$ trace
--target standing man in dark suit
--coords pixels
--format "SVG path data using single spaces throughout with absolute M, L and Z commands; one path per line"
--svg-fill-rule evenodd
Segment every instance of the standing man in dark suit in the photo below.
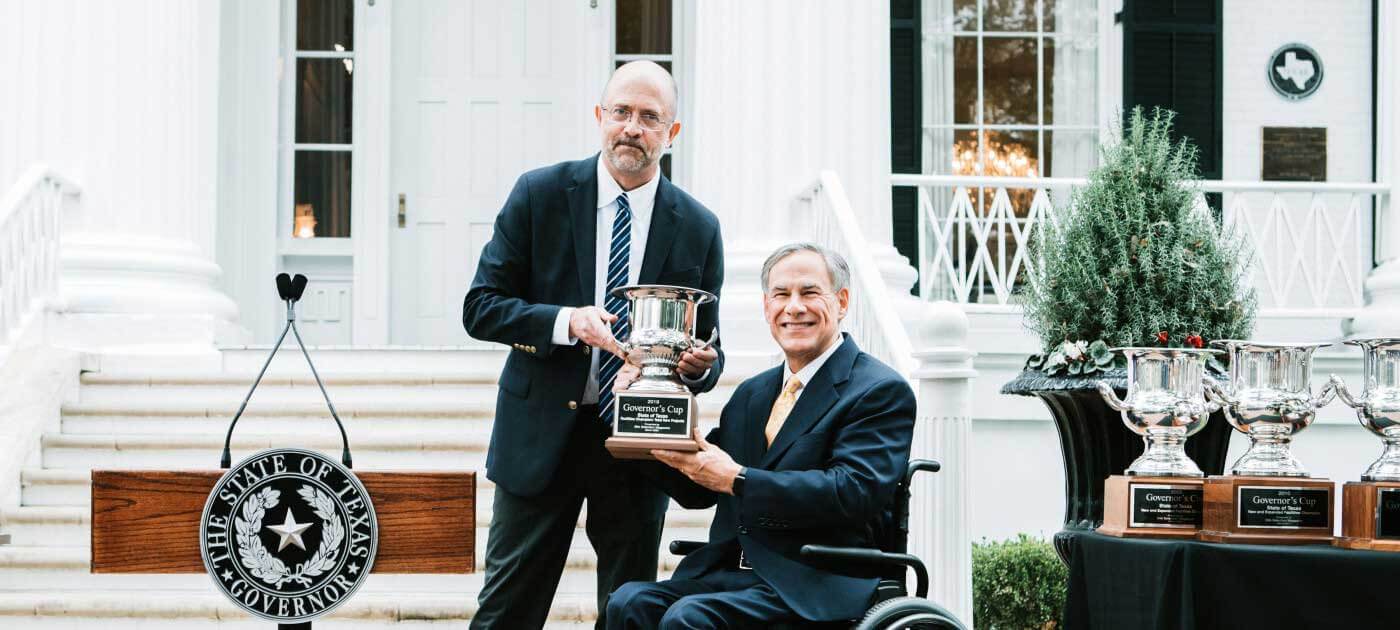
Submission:
M 873 598 L 878 579 L 874 573 L 842 575 L 809 565 L 798 555 L 803 544 L 873 547 L 883 538 L 893 495 L 909 459 L 916 406 L 913 392 L 903 377 L 861 349 L 838 329 L 849 303 L 849 270 L 841 256 L 815 244 L 801 243 L 782 247 L 768 258 L 762 269 L 765 317 L 786 358 L 784 364 L 743 382 L 723 410 L 719 427 L 702 440 L 699 452 L 652 451 L 669 469 L 662 469 L 666 490 L 688 509 L 718 505 L 708 544 L 684 558 L 671 579 L 660 583 L 632 582 L 615 592 L 607 605 L 609 629 L 750 628 L 774 622 L 829 621 L 859 618 Z M 623 384 L 636 376 L 630 368 L 619 379 Z
M 718 295 L 723 281 L 723 255 L 718 218 L 660 174 L 658 159 L 678 134 L 676 84 L 668 72 L 653 62 L 633 62 L 620 67 L 612 76 L 595 111 L 602 138 L 601 154 L 528 172 L 518 180 L 498 218 L 463 306 L 463 324 L 472 337 L 512 345 L 500 378 L 496 413 L 487 460 L 487 477 L 497 484 L 485 557 L 485 581 L 471 628 L 540 628 L 545 623 L 567 556 L 582 504 L 588 502 L 586 533 L 596 553 L 600 628 L 607 594 L 628 580 L 655 580 L 666 496 L 640 475 L 637 462 L 614 460 L 602 446 L 610 427 L 613 382 L 623 362 L 609 351 L 630 332 L 626 302 L 610 296 L 611 289 L 630 284 L 665 284 L 697 288 Z M 714 348 L 684 354 L 677 371 L 695 394 L 712 389 L 723 368 L 723 354 Z M 717 303 L 699 308 L 696 334 L 706 338 L 717 325 Z

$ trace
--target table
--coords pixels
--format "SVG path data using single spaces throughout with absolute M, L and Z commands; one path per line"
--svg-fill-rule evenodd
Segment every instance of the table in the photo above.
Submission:
M 1231 545 L 1169 540 L 1116 538 L 1086 531 L 1062 531 L 1069 557 L 1069 585 L 1065 611 L 1066 629 L 1145 630 L 1380 628 L 1400 628 L 1400 596 L 1393 587 L 1400 579 L 1400 553 L 1346 550 L 1320 545 L 1295 546 Z

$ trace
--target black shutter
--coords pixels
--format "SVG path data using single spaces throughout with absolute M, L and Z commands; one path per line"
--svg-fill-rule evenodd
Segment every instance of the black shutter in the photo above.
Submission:
M 1221 0 L 1125 0 L 1122 16 L 1124 43 L 1124 113 L 1139 105 L 1149 114 L 1155 105 L 1177 111 L 1174 128 L 1175 138 L 1186 137 L 1200 149 L 1199 169 L 1201 178 L 1218 179 L 1222 176 L 1222 57 Z
M 892 0 L 890 6 L 891 164 L 894 173 L 918 173 L 922 172 L 921 37 L 919 0 Z M 893 243 L 899 253 L 918 266 L 918 224 L 917 189 L 909 187 L 892 188 L 892 231 Z M 913 293 L 918 294 L 917 282 Z

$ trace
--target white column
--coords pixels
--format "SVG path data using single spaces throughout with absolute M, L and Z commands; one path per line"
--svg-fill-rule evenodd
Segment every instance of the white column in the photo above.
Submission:
M 1378 264 L 1365 281 L 1366 305 L 1358 316 L 1350 322 L 1347 332 L 1353 335 L 1368 336 L 1400 334 L 1400 249 L 1400 205 L 1396 197 L 1400 176 L 1400 65 L 1400 6 L 1382 1 L 1376 4 L 1378 13 L 1376 22 L 1379 40 L 1377 79 L 1377 180 L 1391 186 L 1390 193 L 1381 205 L 1376 224 Z
M 23 21 L 22 58 L 41 69 L 21 76 L 15 92 L 27 95 L 18 121 L 0 122 L 0 132 L 17 124 L 27 129 L 22 154 L 8 158 L 19 165 L 42 158 L 85 190 L 80 213 L 65 218 L 62 252 L 61 342 L 89 350 L 150 348 L 154 346 L 210 349 L 221 336 L 237 338 L 237 307 L 214 286 L 221 272 L 214 261 L 214 232 L 216 220 L 219 70 L 219 3 L 214 0 L 148 0 L 118 3 L 29 2 L 12 15 Z
M 720 216 L 728 251 L 759 250 L 796 238 L 784 221 L 790 200 L 824 168 L 838 172 L 869 240 L 887 246 L 891 241 L 890 213 L 889 12 L 888 2 L 851 2 L 847 0 L 706 0 L 695 4 L 691 85 L 680 86 L 689 92 L 690 112 L 681 112 L 682 140 L 691 161 L 689 191 Z
M 917 381 L 919 408 L 915 429 L 913 457 L 938 460 L 942 466 L 941 471 L 930 476 L 925 473 L 913 480 L 910 522 L 910 551 L 924 561 L 931 575 L 930 599 L 953 612 L 969 627 L 973 627 L 970 474 L 971 381 L 976 375 L 973 365 L 974 353 L 967 348 L 968 318 L 959 306 L 950 302 L 938 302 L 927 305 L 916 343 L 922 349 L 914 354 L 921 364 L 914 375 Z

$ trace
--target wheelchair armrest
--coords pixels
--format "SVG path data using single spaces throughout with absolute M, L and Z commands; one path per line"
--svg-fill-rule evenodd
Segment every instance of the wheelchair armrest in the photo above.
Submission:
M 833 547 L 821 545 L 804 545 L 800 552 L 802 557 L 837 566 L 843 563 L 882 567 L 908 567 L 914 570 L 916 578 L 916 595 L 921 598 L 927 597 L 928 579 L 927 570 L 920 559 L 910 554 L 891 553 L 869 548 L 845 547 Z
M 941 465 L 937 460 L 921 459 L 914 459 L 909 461 L 907 469 L 904 478 L 904 486 L 908 488 L 915 473 L 922 471 L 932 472 L 936 473 L 941 469 Z
M 673 540 L 669 545 L 669 549 L 670 553 L 680 556 L 685 556 L 703 547 L 706 543 L 700 541 L 684 540 Z

